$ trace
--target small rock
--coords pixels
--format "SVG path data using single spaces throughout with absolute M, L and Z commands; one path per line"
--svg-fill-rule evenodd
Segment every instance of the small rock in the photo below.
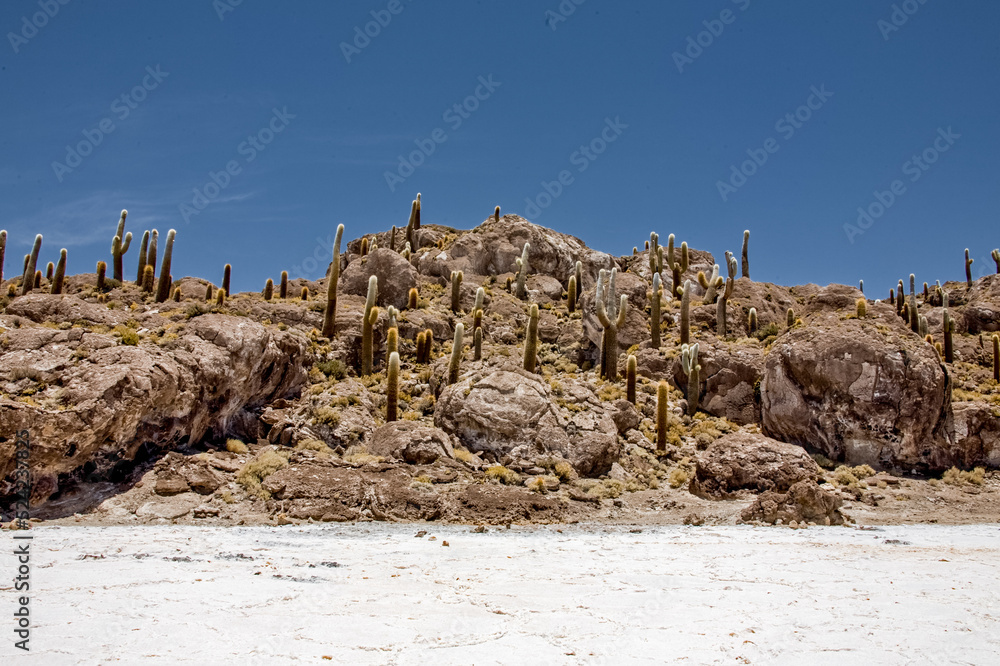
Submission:
M 471 532 L 476 533 L 484 533 L 488 531 L 484 525 L 479 525 L 472 529 Z
M 193 517 L 197 519 L 200 518 L 215 517 L 219 516 L 220 512 L 219 508 L 209 506 L 205 505 L 201 505 L 193 510 Z
M 445 541 L 442 541 L 442 546 L 446 547 L 450 546 L 449 542 L 447 540 L 443 540 Z
M 427 535 L 427 531 L 423 530 L 420 530 L 415 534 L 415 538 L 421 538 Z

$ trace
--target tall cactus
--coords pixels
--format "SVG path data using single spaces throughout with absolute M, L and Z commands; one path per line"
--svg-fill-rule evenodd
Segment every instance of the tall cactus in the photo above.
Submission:
M 1000 382 L 1000 335 L 995 334 L 992 336 L 993 350 L 993 374 L 995 382 Z
M 952 319 L 948 310 L 949 304 L 948 292 L 943 292 L 943 326 L 944 348 L 944 357 L 946 363 L 953 363 L 954 358 L 953 341 L 952 336 L 954 332 L 955 326 L 954 320 Z
M 24 269 L 21 288 L 21 294 L 22 296 L 31 291 L 34 285 L 34 279 L 38 256 L 42 241 L 42 235 L 38 234 L 35 239 L 26 265 Z
M 206 303 L 211 303 L 213 296 L 213 285 L 210 283 L 206 283 L 205 300 Z
M 720 268 L 718 264 L 714 264 L 711 277 L 707 279 L 705 287 L 705 294 L 702 302 L 706 305 L 714 303 L 716 299 L 718 288 L 724 284 L 724 280 L 719 274 L 719 270 Z
M 419 230 L 421 227 L 422 199 L 422 195 L 418 192 L 416 196 L 415 202 L 416 206 L 415 215 L 415 222 L 414 226 L 415 230 Z
M 48 262 L 46 267 L 45 278 L 50 281 L 53 279 L 54 273 L 54 266 L 53 262 Z
M 788 308 L 786 312 L 786 327 L 790 329 L 794 326 L 795 322 L 795 316 L 793 308 Z M 864 301 L 864 299 L 859 299 L 859 301 Z
M 344 225 L 340 224 L 337 229 L 333 249 L 333 254 L 327 286 L 327 299 L 321 335 L 329 339 L 336 336 L 336 321 L 337 293 L 340 270 L 340 247 L 344 230 Z M 371 282 L 368 293 L 371 294 Z M 366 318 L 368 313 L 366 307 Z
M 526 280 L 530 247 L 530 243 L 525 242 L 521 256 L 515 260 L 515 266 L 517 269 L 517 275 L 515 297 L 522 300 L 527 297 Z
M 386 393 L 387 397 L 386 418 L 387 422 L 397 421 L 398 415 L 399 385 L 400 361 L 398 352 L 394 351 L 389 354 L 387 378 L 387 386 Z
M 538 324 L 539 314 L 538 304 L 532 304 L 529 309 L 529 319 L 525 339 L 525 344 L 523 356 L 523 368 L 529 372 L 535 372 L 537 360 Z
M 173 228 L 168 231 L 166 242 L 157 289 L 156 302 L 165 302 L 170 295 L 172 278 L 171 273 L 172 250 L 176 232 Z
M 97 291 L 102 292 L 105 290 L 106 271 L 106 262 L 102 261 L 97 261 L 97 272 L 96 287 Z
M 395 326 L 391 326 L 387 329 L 386 342 L 386 351 L 387 355 L 391 355 L 393 353 L 398 352 L 398 328 Z
M 482 345 L 483 329 L 477 326 L 474 330 L 474 360 L 479 361 L 482 357 Z
M 729 298 L 731 297 L 734 286 L 734 278 L 731 276 L 726 279 L 725 287 L 717 302 L 716 318 L 717 324 L 717 335 L 721 338 L 728 336 L 727 325 L 727 306 Z
M 661 343 L 660 335 L 661 313 L 661 283 L 660 274 L 657 272 L 653 274 L 652 287 L 650 294 L 650 314 L 651 344 L 653 349 L 659 350 Z
M 455 384 L 458 380 L 460 368 L 460 363 L 462 358 L 463 352 L 464 324 L 460 322 L 456 324 L 451 355 L 448 370 L 448 385 Z
M 625 325 L 628 306 L 628 300 L 626 295 L 621 295 L 620 302 L 616 303 L 616 292 L 615 281 L 617 268 L 612 268 L 610 275 L 602 268 L 600 272 L 595 296 L 597 316 L 604 329 L 605 378 L 609 381 L 614 382 L 618 380 L 618 329 Z
M 282 300 L 287 299 L 288 293 L 288 271 L 282 271 L 281 276 L 279 291 L 279 296 Z
M 461 284 L 464 278 L 464 275 L 463 271 L 452 271 L 450 275 L 451 287 L 451 310 L 455 313 L 460 313 Z
M 406 229 L 406 239 L 407 245 L 411 248 L 411 252 L 419 248 L 416 242 L 417 221 L 417 216 L 418 204 L 417 200 L 412 200 L 410 215 Z
M 635 356 L 631 354 L 627 357 L 626 372 L 626 399 L 634 405 L 636 404 L 636 386 L 637 364 L 637 360 Z
M 996 273 L 1000 275 L 1000 249 L 995 249 L 991 252 L 991 256 L 994 261 L 996 265 Z M 2 248 L 0 248 L 0 264 L 2 264 Z M 0 279 L 2 279 L 2 272 L 0 272 Z
M 7 230 L 0 230 L 0 283 L 3 283 L 4 262 L 6 246 L 7 236 Z
M 700 391 L 700 375 L 701 367 L 698 363 L 698 343 L 691 345 L 682 345 L 681 354 L 681 362 L 683 371 L 688 377 L 688 415 L 693 416 L 697 411 L 699 403 Z
M 690 340 L 690 299 L 693 286 L 689 279 L 684 285 L 681 301 L 680 328 L 680 344 L 687 344 Z
M 151 264 L 147 264 L 144 268 L 142 287 L 142 291 L 145 293 L 152 293 L 154 285 L 154 269 Z
M 62 294 L 67 258 L 67 250 L 63 247 L 60 252 L 60 258 L 56 267 L 52 284 L 50 290 L 52 294 Z
M 567 290 L 567 312 L 572 313 L 576 310 L 577 290 L 577 282 L 575 276 L 571 275 L 569 278 Z
M 671 300 L 676 298 L 681 287 L 681 276 L 689 268 L 689 252 L 686 242 L 682 242 L 680 252 L 681 256 L 679 262 L 675 256 L 674 246 L 675 238 L 673 233 L 668 236 L 667 267 L 671 269 L 672 278 Z
M 150 242 L 147 252 L 147 265 L 153 267 L 154 275 L 155 280 L 155 275 L 157 260 L 158 230 L 153 229 L 151 233 Z M 228 295 L 228 288 L 227 293 Z
M 658 452 L 665 452 L 666 448 L 667 430 L 668 386 L 666 381 L 661 380 L 658 385 L 657 390 L 656 415 L 656 448 Z
M 373 342 L 374 328 L 378 315 L 378 310 L 375 306 L 378 289 L 378 276 L 372 275 L 369 279 L 368 293 L 363 317 L 362 336 L 361 376 L 367 376 L 372 374 L 373 360 Z
M 578 303 L 584 289 L 582 265 L 582 261 L 577 260 L 575 264 L 575 269 L 574 273 L 576 280 L 576 296 Z
M 755 307 L 751 307 L 748 314 L 748 327 L 749 335 L 755 335 L 758 329 L 758 323 L 757 312 Z
M 231 265 L 227 263 L 224 267 L 224 273 L 221 288 L 226 294 L 228 297 L 231 293 L 230 289 L 231 271 Z
M 750 279 L 749 261 L 748 254 L 748 247 L 750 234 L 749 230 L 745 230 L 743 235 L 742 256 L 742 277 Z
M 265 286 L 263 292 L 263 297 L 265 301 L 270 301 L 273 296 L 273 281 L 270 277 L 266 281 Z
M 147 263 L 147 255 L 150 238 L 150 234 L 149 230 L 146 230 L 143 235 L 139 250 L 139 258 L 136 279 L 136 285 L 141 287 L 142 285 L 144 271 Z
M 867 313 L 867 299 L 861 297 L 856 300 L 856 315 L 858 319 L 865 318 Z M 791 312 L 791 309 L 788 311 Z
M 495 208 L 494 215 L 494 221 L 499 223 L 500 219 L 500 207 L 498 204 Z
M 967 247 L 965 250 L 965 270 L 967 282 L 967 288 L 970 289 L 972 288 L 972 280 L 971 267 L 974 262 L 974 260 L 970 258 L 969 254 L 969 250 Z
M 418 299 L 419 293 L 417 288 L 415 287 L 409 289 L 408 295 L 407 309 L 412 310 L 418 308 Z
M 650 270 L 651 273 L 662 273 L 663 269 L 663 255 L 658 243 L 658 234 L 655 232 L 650 232 L 650 240 L 646 244 L 649 253 L 648 258 Z
M 131 232 L 125 233 L 124 230 L 127 214 L 127 210 L 122 210 L 115 237 L 112 242 L 113 270 L 113 278 L 120 282 L 124 282 L 123 266 L 123 256 L 129 249 L 132 238 Z

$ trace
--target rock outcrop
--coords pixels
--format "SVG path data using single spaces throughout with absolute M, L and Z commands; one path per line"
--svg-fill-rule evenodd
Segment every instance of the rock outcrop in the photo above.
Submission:
M 786 492 L 795 484 L 802 481 L 819 479 L 821 469 L 801 447 L 776 441 L 762 435 L 742 431 L 726 435 L 717 440 L 695 458 L 696 470 L 690 484 L 690 492 L 711 499 L 731 499 L 741 491 L 751 491 L 755 493 L 770 491 Z

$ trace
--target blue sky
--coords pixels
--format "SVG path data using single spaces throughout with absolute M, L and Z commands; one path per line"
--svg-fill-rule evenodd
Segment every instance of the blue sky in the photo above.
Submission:
M 354 2 L 235 0 L 40 0 L 6 0 L 0 7 L 0 86 L 1 90 L 0 227 L 10 231 L 6 273 L 16 272 L 36 233 L 44 233 L 43 264 L 69 248 L 69 272 L 92 271 L 97 260 L 107 259 L 120 208 L 129 208 L 128 230 L 177 228 L 173 273 L 220 280 L 223 263 L 234 264 L 234 288 L 259 291 L 267 277 L 323 275 L 335 226 L 344 222 L 349 237 L 406 223 L 411 199 L 422 191 L 426 221 L 471 229 L 499 206 L 616 254 L 628 253 L 654 230 L 715 254 L 739 250 L 743 228 L 750 228 L 753 278 L 786 284 L 865 281 L 868 295 L 883 298 L 898 279 L 915 271 L 919 281 L 963 279 L 963 248 L 970 247 L 977 273 L 994 270 L 988 252 L 998 245 L 1000 126 L 1000 3 L 984 0 L 789 2 L 733 0 L 610 3 L 605 0 L 392 0 Z M 138 258 L 134 247 L 124 262 L 131 273 Z M 858 225 L 859 206 L 873 215 Z

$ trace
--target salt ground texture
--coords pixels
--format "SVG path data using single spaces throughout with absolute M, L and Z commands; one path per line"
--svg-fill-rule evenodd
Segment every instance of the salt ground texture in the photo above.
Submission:
M 500 528 L 477 534 L 469 526 L 362 525 L 214 528 L 176 526 L 122 527 L 44 527 L 33 530 L 32 653 L 11 661 L 11 640 L 0 651 L 4 663 L 71 664 L 273 664 L 296 663 L 403 664 L 750 663 L 785 664 L 1000 664 L 1000 525 L 855 528 L 649 527 L 557 526 Z

